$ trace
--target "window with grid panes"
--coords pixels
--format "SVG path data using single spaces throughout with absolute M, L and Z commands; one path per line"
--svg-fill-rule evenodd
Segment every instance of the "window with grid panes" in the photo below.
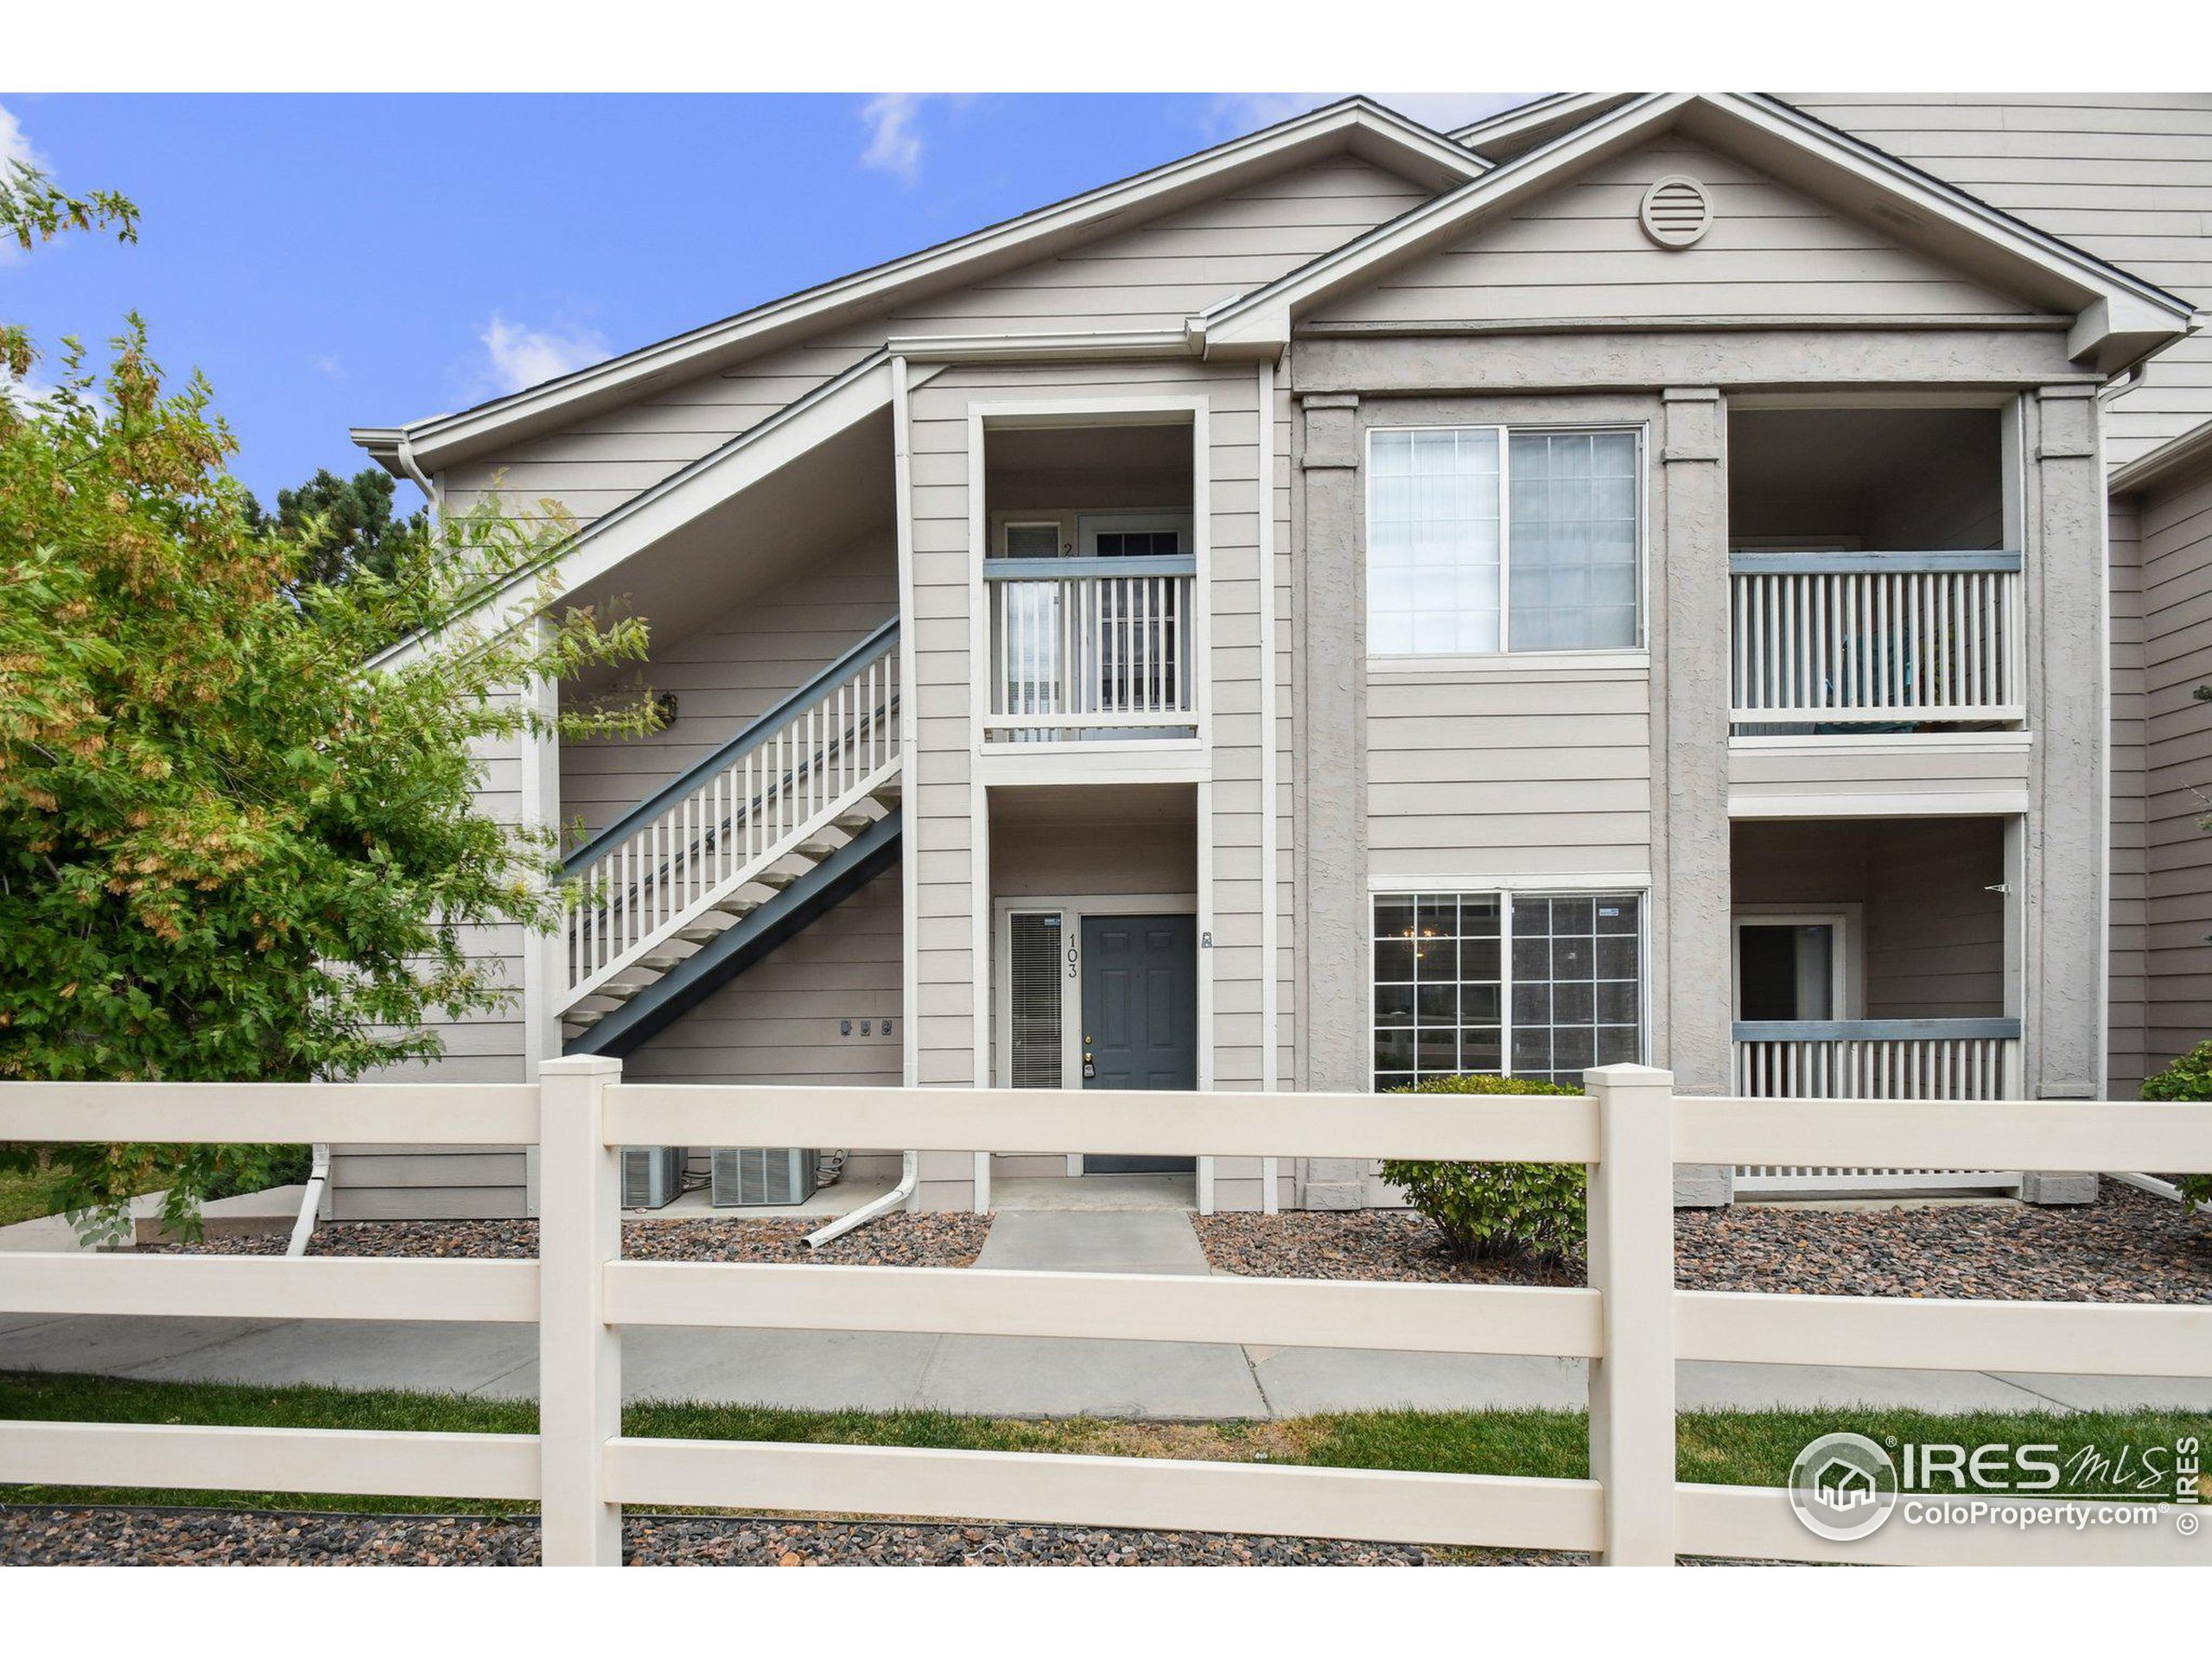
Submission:
M 1575 1084 L 1586 1065 L 1637 1061 L 1641 1058 L 1640 896 L 1634 894 L 1510 894 L 1476 893 L 1377 895 L 1373 903 L 1373 1076 L 1378 1090 L 1407 1087 L 1424 1078 L 1462 1072 L 1493 1072 Z
M 1373 656 L 1451 654 L 1634 647 L 1638 642 L 1638 438 L 1629 430 L 1567 431 L 1475 427 L 1448 429 L 1379 429 L 1370 433 L 1368 454 L 1368 649 Z

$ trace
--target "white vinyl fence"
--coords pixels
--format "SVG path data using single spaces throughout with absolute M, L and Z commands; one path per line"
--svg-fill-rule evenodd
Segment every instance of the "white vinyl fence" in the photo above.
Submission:
M 539 1142 L 543 1224 L 536 1262 L 69 1255 L 0 1256 L 0 1313 L 537 1322 L 541 1353 L 541 1431 L 534 1436 L 16 1421 L 0 1423 L 0 1481 L 538 1500 L 548 1564 L 618 1563 L 623 1503 L 869 1513 L 1597 1552 L 1608 1564 L 1670 1563 L 1677 1554 L 1876 1561 L 2205 1561 L 2173 1525 L 2016 1530 L 1891 1525 L 1853 1545 L 1828 1544 L 1799 1526 L 1780 1491 L 1676 1483 L 1675 1360 L 2212 1377 L 2212 1306 L 1997 1303 L 1676 1292 L 1671 1281 L 1674 1163 L 2212 1171 L 2212 1105 L 2166 1103 L 1828 1101 L 1675 1098 L 1669 1073 L 1626 1065 L 1592 1071 L 1579 1098 L 989 1090 L 687 1086 L 624 1083 L 612 1058 L 548 1061 L 542 1085 L 0 1084 L 0 1137 L 14 1141 Z M 1554 1288 L 620 1260 L 619 1147 L 636 1144 L 915 1146 L 935 1151 L 1064 1145 L 1103 1153 L 1579 1161 L 1591 1167 L 1589 1287 Z M 623 1327 L 638 1325 L 907 1332 L 1575 1357 L 1590 1361 L 1590 1479 L 1557 1480 L 1113 1458 L 626 1437 L 620 1424 Z

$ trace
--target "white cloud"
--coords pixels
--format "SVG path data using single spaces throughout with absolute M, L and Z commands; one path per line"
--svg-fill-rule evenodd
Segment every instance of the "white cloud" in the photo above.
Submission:
M 0 365 L 0 400 L 10 403 L 34 416 L 43 411 L 60 389 L 58 384 L 43 380 L 35 371 L 31 376 L 17 378 L 5 365 Z
M 9 172 L 16 162 L 48 169 L 47 160 L 34 149 L 17 117 L 3 105 L 0 105 L 0 173 Z M 0 240 L 0 264 L 12 264 L 25 255 L 11 234 Z
M 920 94 L 884 93 L 867 100 L 859 114 L 868 131 L 868 141 L 859 159 L 861 167 L 887 173 L 910 186 L 918 180 L 924 143 L 914 127 L 924 99 Z
M 0 105 L 0 167 L 16 162 L 44 168 L 46 163 L 32 146 L 17 118 L 3 105 Z
M 1376 92 L 1370 95 L 1374 100 L 1418 122 L 1445 132 L 1528 101 L 1535 94 L 1467 92 Z M 1220 136 L 1226 137 L 1255 130 L 1338 100 L 1347 94 L 1333 93 L 1237 93 L 1219 95 L 1216 100 L 1215 123 Z
M 480 337 L 488 354 L 487 378 L 497 392 L 515 392 L 610 357 L 612 349 L 597 332 L 584 329 L 564 334 L 531 328 L 511 321 L 495 311 Z

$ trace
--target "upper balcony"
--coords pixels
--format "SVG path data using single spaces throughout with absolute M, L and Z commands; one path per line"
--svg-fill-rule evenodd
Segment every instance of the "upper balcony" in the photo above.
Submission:
M 1999 410 L 1988 409 L 1752 409 L 1731 413 L 1730 433 L 1731 723 L 1735 736 L 1872 736 L 2018 729 L 2025 721 L 2022 557 L 2009 540 Z
M 983 736 L 987 747 L 1195 739 L 1203 714 L 1200 615 L 1193 493 L 1192 426 L 1187 418 L 1135 424 L 990 425 L 985 434 L 988 537 L 982 572 L 986 620 Z

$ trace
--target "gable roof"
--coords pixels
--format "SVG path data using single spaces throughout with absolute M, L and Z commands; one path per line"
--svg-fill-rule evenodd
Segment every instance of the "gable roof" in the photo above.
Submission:
M 372 669 L 403 664 L 442 643 L 510 627 L 542 607 L 550 596 L 568 597 L 612 574 L 640 552 L 671 537 L 747 491 L 755 488 L 889 407 L 894 395 L 890 353 L 879 351 L 564 538 L 543 556 L 494 580 L 465 600 L 444 630 L 409 635 L 369 660 Z M 910 384 L 918 387 L 943 371 L 926 365 L 912 372 Z
M 1633 94 L 1617 92 L 1562 92 L 1549 94 L 1457 129 L 1449 135 L 1453 140 L 1494 162 L 1502 162 L 1560 136 L 1580 124 L 1624 101 Z
M 1230 188 L 1246 176 L 1266 175 L 1344 149 L 1440 192 L 1486 173 L 1489 162 L 1442 135 L 1364 97 L 1352 97 L 1146 171 L 459 412 L 438 415 L 399 426 L 354 428 L 353 440 L 394 473 L 443 467 L 487 445 L 639 397 L 647 383 L 698 374 L 859 315 L 880 314 L 917 290 L 954 283 L 1047 255 L 1113 226 L 1150 219 Z
M 1209 309 L 1200 320 L 1208 355 L 1268 353 L 1288 343 L 1294 316 L 1363 284 L 1387 268 L 1444 245 L 1590 163 L 1625 151 L 1664 131 L 1677 129 L 1854 213 L 1880 220 L 1902 238 L 2034 302 L 2076 318 L 2068 340 L 2069 355 L 2107 373 L 2126 367 L 2193 327 L 2194 307 L 2187 302 L 2013 218 L 1850 136 L 1763 94 L 1644 93 L 1258 289 Z
M 2108 488 L 2116 496 L 2183 482 L 2195 476 L 2212 472 L 2212 420 L 2192 428 L 2111 474 Z

